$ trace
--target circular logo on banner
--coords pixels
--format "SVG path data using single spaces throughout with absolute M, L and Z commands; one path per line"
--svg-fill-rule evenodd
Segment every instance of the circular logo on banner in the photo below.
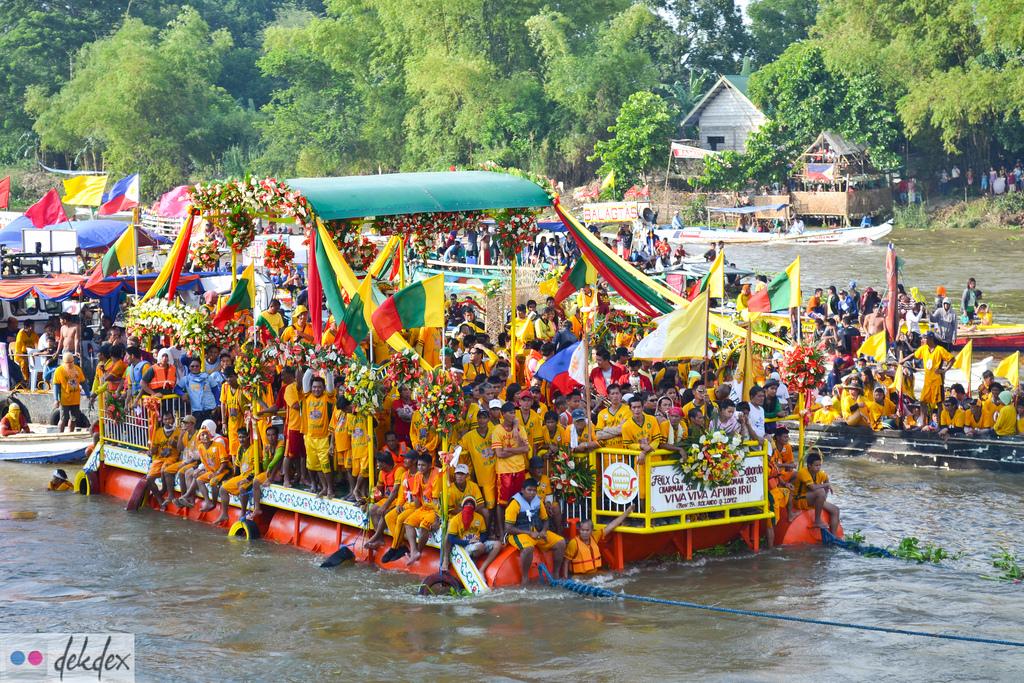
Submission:
M 631 466 L 624 462 L 616 462 L 607 466 L 602 473 L 604 495 L 614 504 L 625 505 L 633 501 L 639 493 L 639 481 L 637 473 Z

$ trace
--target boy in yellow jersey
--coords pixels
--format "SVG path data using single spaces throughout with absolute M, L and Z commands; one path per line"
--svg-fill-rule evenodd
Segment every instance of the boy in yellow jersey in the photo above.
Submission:
M 631 414 L 629 407 L 622 402 L 621 387 L 613 384 L 607 388 L 607 406 L 599 412 L 596 426 L 599 440 L 606 448 L 622 448 L 622 425 L 630 418 Z
M 602 567 L 602 556 L 599 544 L 620 525 L 621 525 L 634 510 L 632 502 L 621 514 L 609 523 L 602 529 L 595 529 L 593 521 L 589 519 L 581 521 L 577 527 L 578 536 L 570 540 L 566 547 L 564 561 L 561 568 L 561 576 L 566 578 L 570 575 L 586 575 L 593 574 Z
M 470 472 L 479 487 L 484 498 L 484 503 L 477 507 L 478 511 L 490 525 L 494 509 L 497 503 L 497 479 L 495 467 L 496 460 L 492 443 L 492 433 L 493 427 L 490 423 L 487 411 L 480 410 L 476 416 L 476 425 L 474 429 L 464 434 L 460 442 L 464 454 L 468 457 Z
M 520 491 L 513 496 L 504 511 L 504 518 L 508 544 L 519 550 L 520 558 L 521 584 L 525 585 L 529 579 L 529 571 L 533 560 L 535 547 L 553 552 L 552 568 L 561 568 L 566 543 L 564 538 L 549 530 L 549 519 L 546 507 L 537 495 L 537 482 L 531 478 L 525 480 Z
M 470 355 L 470 361 L 463 366 L 463 385 L 472 385 L 478 376 L 482 376 L 486 378 L 490 372 L 492 364 L 484 359 L 483 347 L 478 344 L 472 348 Z
M 942 408 L 939 413 L 939 430 L 938 435 L 943 438 L 950 436 L 962 436 L 964 432 L 965 420 L 964 411 L 960 409 L 956 399 L 950 396 L 944 400 Z
M 554 453 L 559 447 L 569 445 L 568 429 L 560 425 L 559 416 L 556 412 L 550 411 L 544 415 L 540 441 L 538 452 Z
M 257 492 L 266 478 L 266 472 L 255 475 L 256 461 L 258 454 L 257 448 L 251 440 L 247 429 L 243 428 L 237 434 L 239 446 L 235 459 L 238 474 L 225 480 L 222 485 L 220 491 L 221 513 L 212 523 L 218 525 L 229 520 L 230 495 L 238 496 L 241 507 L 241 519 L 246 517 L 250 491 Z
M 166 489 L 172 497 L 172 502 L 178 504 L 175 494 L 175 482 L 180 480 L 182 493 L 186 488 L 184 473 L 198 464 L 196 419 L 194 415 L 186 415 L 181 418 L 181 427 L 179 428 L 178 457 L 173 463 L 164 466 L 163 471 L 164 482 Z
M 331 421 L 331 436 L 335 455 L 334 462 L 335 471 L 342 473 L 350 493 L 354 490 L 354 482 L 351 471 L 351 435 L 349 429 L 353 417 L 348 411 L 349 403 L 344 397 L 338 397 Z
M 822 459 L 820 455 L 816 453 L 806 455 L 806 466 L 798 471 L 796 479 L 795 491 L 793 496 L 797 508 L 801 510 L 813 509 L 815 513 L 814 518 L 814 527 L 825 528 L 821 518 L 822 510 L 828 511 L 830 517 L 828 528 L 835 535 L 840 522 L 840 512 L 838 507 L 831 503 L 827 502 L 827 496 L 831 489 L 827 474 L 821 469 Z
M 583 408 L 574 408 L 570 415 L 572 421 L 569 426 L 566 433 L 567 444 L 574 455 L 583 456 L 600 447 L 593 425 L 589 424 L 587 413 Z
M 894 419 L 896 411 L 896 406 L 889 398 L 885 386 L 876 386 L 873 391 L 872 401 L 866 404 L 867 411 L 871 418 L 872 426 L 876 431 L 886 427 L 890 428 L 894 427 Z
M 502 545 L 499 541 L 486 539 L 487 525 L 482 515 L 476 511 L 478 505 L 476 500 L 471 496 L 465 496 L 461 502 L 459 512 L 450 517 L 446 535 L 442 548 L 442 559 L 441 568 L 442 572 L 448 571 L 451 548 L 454 544 L 463 547 L 470 556 L 474 558 L 487 554 L 484 562 L 478 566 L 482 575 L 501 551 Z
M 994 431 L 997 437 L 1011 437 L 1017 435 L 1017 409 L 1013 402 L 1013 398 L 1011 392 L 1007 391 L 1001 391 L 996 400 L 998 408 L 994 422 Z
M 443 505 L 446 495 L 449 516 L 455 514 L 460 510 L 460 503 L 468 496 L 472 496 L 478 506 L 484 504 L 483 495 L 478 485 L 469 479 L 469 468 L 468 464 L 460 462 L 449 473 L 446 492 L 442 491 L 444 477 L 438 476 L 434 482 L 432 497 Z
M 968 398 L 967 401 L 968 409 L 964 411 L 964 432 L 969 437 L 982 437 L 987 438 L 993 436 L 994 417 L 985 407 L 982 401 Z
M 532 452 L 528 438 L 518 423 L 515 405 L 508 401 L 501 408 L 502 422 L 493 429 L 491 438 L 496 460 L 496 472 L 498 476 L 498 528 L 500 532 L 505 515 L 505 509 L 512 497 L 520 491 L 526 478 L 527 460 Z
M 147 479 L 151 494 L 155 500 L 160 501 L 161 510 L 165 510 L 172 499 L 173 493 L 173 476 L 167 473 L 167 468 L 178 461 L 180 444 L 180 431 L 175 426 L 175 418 L 172 412 L 164 412 L 161 416 L 161 426 L 154 431 L 150 445 L 151 464 Z M 162 479 L 163 487 L 162 496 L 155 483 L 158 478 Z
M 324 377 L 314 377 L 312 370 L 307 370 L 303 378 L 302 396 L 303 430 L 306 453 L 306 468 L 316 480 L 313 490 L 318 497 L 334 498 L 332 461 L 334 456 L 330 436 L 330 424 L 331 410 L 335 401 L 332 372 L 326 372 Z
M 534 396 L 530 390 L 521 390 L 516 397 L 518 407 L 517 416 L 520 427 L 528 437 L 528 441 L 534 453 L 543 441 L 543 421 L 539 413 L 533 410 Z
M 409 432 L 410 438 L 410 444 L 415 451 L 422 453 L 427 453 L 435 455 L 440 445 L 440 438 L 436 431 L 430 428 L 426 422 L 423 413 L 420 409 L 415 409 L 412 415 Z
M 819 402 L 821 407 L 813 412 L 812 421 L 815 424 L 827 426 L 832 424 L 841 418 L 840 412 L 835 404 L 834 399 L 830 396 L 826 396 L 821 398 Z
M 283 473 L 283 486 L 291 488 L 293 478 L 301 482 L 307 481 L 306 456 L 303 434 L 302 393 L 293 368 L 284 368 L 282 372 L 283 395 L 286 414 L 285 437 L 285 458 L 282 469 Z
M 629 407 L 632 416 L 622 424 L 622 447 L 631 450 L 637 450 L 641 452 L 637 462 L 642 463 L 646 455 L 657 448 L 663 437 L 662 430 L 656 418 L 645 413 L 643 409 L 643 400 L 639 395 L 635 395 L 630 398 Z
M 292 316 L 292 322 L 281 334 L 281 340 L 285 342 L 302 341 L 313 344 L 314 340 L 312 327 L 309 323 L 309 316 L 308 309 L 304 306 L 299 306 L 294 309 Z
M 228 448 L 230 452 L 237 452 L 238 446 L 237 432 L 243 427 L 244 414 L 249 405 L 248 399 L 239 385 L 237 374 L 232 366 L 225 371 L 226 382 L 221 386 L 220 400 L 222 425 L 226 431 L 228 442 Z
M 351 491 L 345 500 L 354 501 L 362 500 L 368 495 L 367 486 L 371 463 L 372 421 L 365 416 L 358 415 L 353 412 L 348 419 L 347 429 L 350 451 L 348 474 L 354 482 Z M 371 426 L 368 429 L 368 421 Z

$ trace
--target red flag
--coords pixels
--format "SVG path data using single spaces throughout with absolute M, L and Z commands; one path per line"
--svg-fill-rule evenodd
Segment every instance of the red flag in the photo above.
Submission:
M 308 266 L 307 305 L 313 330 L 314 342 L 318 345 L 322 344 L 323 322 L 322 312 L 323 288 L 318 270 L 317 257 L 317 250 L 318 230 L 314 227 L 310 233 Z
M 50 189 L 41 199 L 26 210 L 24 215 L 30 219 L 36 228 L 42 228 L 62 222 L 69 222 L 58 193 L 56 189 Z
M 104 277 L 102 259 L 95 267 L 87 280 L 83 285 L 84 289 L 89 289 L 103 281 Z
M 8 176 L 0 180 L 0 209 L 7 210 L 9 209 L 9 205 L 11 182 L 11 177 Z

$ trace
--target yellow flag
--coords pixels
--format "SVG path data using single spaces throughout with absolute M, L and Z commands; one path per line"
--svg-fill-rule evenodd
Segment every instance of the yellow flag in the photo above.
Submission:
M 993 373 L 998 377 L 1006 378 L 1016 389 L 1019 385 L 1019 375 L 1020 353 L 1018 350 L 1001 361 Z
M 874 358 L 878 363 L 885 363 L 887 352 L 887 345 L 886 332 L 883 330 L 866 338 L 862 343 L 857 354 Z
M 602 182 L 600 189 L 604 190 L 609 188 L 614 189 L 616 180 L 614 170 L 609 172 L 609 173 Z
M 69 205 L 86 206 L 99 206 L 102 202 L 102 198 L 107 180 L 107 175 L 79 175 L 67 179 L 63 181 L 65 192 L 62 202 Z
M 973 341 L 969 340 L 966 344 L 956 356 L 953 363 L 952 367 L 963 371 L 966 376 L 966 390 L 969 395 L 971 391 L 971 372 L 973 356 Z
M 719 250 L 708 274 L 707 290 L 709 298 L 718 298 L 720 299 L 725 297 L 724 286 L 724 250 Z
M 786 272 L 789 282 L 789 308 L 801 308 L 802 302 L 800 276 L 800 256 L 797 256 L 793 262 L 786 268 Z
M 742 401 L 750 401 L 750 390 L 754 384 L 753 355 L 753 348 L 752 329 L 756 313 L 752 315 L 746 330 L 746 338 L 742 352 L 741 366 L 743 379 L 742 386 Z

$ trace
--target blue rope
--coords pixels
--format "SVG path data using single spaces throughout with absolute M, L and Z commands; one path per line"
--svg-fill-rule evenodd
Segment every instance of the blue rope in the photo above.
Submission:
M 881 547 L 855 543 L 841 539 L 832 534 L 829 530 L 821 528 L 822 545 L 834 545 L 862 555 L 878 557 L 895 558 L 896 556 L 890 551 Z
M 720 613 L 776 620 L 884 633 L 995 645 L 1018 647 L 1024 647 L 1024 642 L 910 630 L 817 619 L 749 610 L 711 606 L 690 602 L 655 598 L 624 593 L 617 593 L 604 588 L 570 579 L 554 579 L 544 564 L 540 562 L 539 567 L 540 572 L 553 587 L 559 587 L 581 595 L 590 597 L 613 598 L 665 605 L 684 607 Z

